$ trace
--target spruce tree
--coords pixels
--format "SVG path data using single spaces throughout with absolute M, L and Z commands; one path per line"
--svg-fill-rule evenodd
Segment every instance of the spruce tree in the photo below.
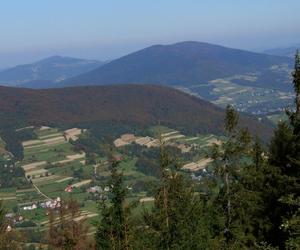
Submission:
M 246 190 L 242 185 L 242 174 L 244 170 L 248 165 L 247 157 L 250 153 L 250 146 L 251 138 L 247 130 L 242 130 L 238 129 L 239 116 L 232 106 L 228 106 L 226 110 L 225 125 L 226 136 L 227 138 L 222 145 L 214 145 L 211 155 L 213 160 L 214 172 L 214 178 L 216 185 L 216 193 L 210 195 L 217 215 L 220 219 L 220 223 L 215 231 L 215 246 L 222 249 L 247 249 L 249 240 L 253 237 L 249 228 L 249 214 L 245 212 L 249 207 L 248 201 L 249 195 Z
M 253 144 L 250 156 L 251 156 L 251 164 L 243 168 L 240 174 L 241 177 L 239 182 L 240 188 L 241 203 L 244 205 L 243 208 L 246 214 L 247 222 L 243 222 L 245 226 L 244 228 L 252 237 L 251 242 L 248 242 L 248 246 L 258 246 L 266 242 L 264 235 L 271 229 L 271 223 L 268 217 L 270 210 L 266 205 L 269 199 L 273 196 L 274 193 L 273 178 L 279 174 L 268 165 L 266 153 L 261 144 L 258 138 L 256 138 Z
M 127 191 L 127 188 L 124 186 L 123 175 L 118 169 L 118 162 L 113 159 L 111 167 L 111 176 L 108 185 L 110 189 L 108 196 L 104 196 L 100 204 L 100 222 L 95 236 L 97 249 L 112 249 L 116 250 L 127 249 L 132 249 L 132 240 L 130 234 L 130 225 L 129 221 L 130 207 L 125 204 L 125 200 Z
M 172 160 L 162 144 L 160 152 L 161 181 L 155 196 L 154 207 L 150 210 L 144 210 L 144 232 L 142 235 L 143 248 L 148 249 L 208 249 L 208 240 L 210 237 L 209 230 L 206 230 L 206 218 L 202 216 L 204 207 L 200 200 L 199 194 L 196 194 L 193 185 L 178 171 L 177 160 Z
M 274 184 L 276 185 L 276 192 L 273 196 L 269 204 L 272 209 L 270 212 L 270 216 L 273 226 L 268 237 L 273 244 L 283 249 L 285 248 L 287 242 L 294 242 L 295 237 L 298 237 L 299 233 L 294 231 L 291 235 L 286 224 L 289 220 L 296 221 L 292 217 L 298 217 L 299 206 L 298 204 L 300 192 L 300 111 L 300 57 L 297 51 L 295 58 L 295 68 L 293 74 L 293 82 L 295 94 L 295 106 L 293 109 L 287 110 L 288 120 L 287 122 L 281 122 L 276 129 L 270 145 L 270 153 L 269 164 L 279 172 L 279 173 L 274 180 Z M 299 226 L 295 228 L 299 231 Z M 298 245 L 295 249 L 300 246 Z

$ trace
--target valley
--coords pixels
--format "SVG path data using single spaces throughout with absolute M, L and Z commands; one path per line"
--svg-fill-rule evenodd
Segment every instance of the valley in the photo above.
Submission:
M 288 107 L 292 105 L 294 97 L 294 93 L 291 91 L 251 86 L 247 86 L 246 82 L 256 82 L 256 77 L 252 75 L 240 75 L 231 77 L 212 80 L 209 83 L 205 84 L 192 85 L 187 87 L 176 87 L 179 89 L 193 95 L 211 102 L 223 108 L 224 108 L 228 105 L 233 105 L 238 111 L 255 115 L 267 115 L 271 113 L 284 111 L 286 107 Z M 237 84 L 236 80 L 243 80 L 246 85 L 241 85 Z M 288 86 L 288 82 L 284 84 Z
M 48 126 L 29 126 L 24 128 L 17 128 L 18 133 L 25 133 L 32 132 L 34 138 L 22 142 L 24 153 L 24 159 L 15 163 L 15 168 L 23 168 L 23 185 L 4 187 L 0 187 L 0 196 L 9 211 L 9 215 L 14 222 L 13 226 L 19 230 L 25 231 L 30 229 L 34 232 L 42 232 L 49 229 L 48 210 L 59 208 L 62 201 L 75 200 L 80 204 L 81 213 L 77 219 L 86 218 L 91 227 L 90 232 L 94 232 L 93 223 L 98 220 L 97 205 L 103 195 L 110 190 L 107 181 L 110 175 L 108 155 L 106 149 L 106 143 L 96 144 L 100 150 L 97 154 L 88 146 L 95 138 L 91 131 L 85 129 L 71 128 L 65 130 Z M 135 209 L 140 210 L 144 206 L 150 206 L 153 202 L 153 187 L 159 182 L 159 162 L 155 158 L 158 154 L 160 146 L 163 142 L 164 147 L 180 160 L 181 172 L 194 181 L 198 181 L 210 171 L 210 160 L 207 155 L 210 147 L 215 144 L 221 144 L 224 137 L 207 134 L 187 135 L 176 130 L 163 126 L 151 126 L 134 134 L 126 133 L 114 138 L 113 142 L 114 148 L 112 152 L 113 156 L 120 161 L 120 168 L 124 175 L 125 184 L 129 191 L 128 201 L 136 201 L 141 204 Z

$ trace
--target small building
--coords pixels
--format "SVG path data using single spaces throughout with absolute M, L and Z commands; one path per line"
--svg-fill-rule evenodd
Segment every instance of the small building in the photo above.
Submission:
M 64 191 L 68 193 L 71 193 L 73 191 L 73 187 L 71 186 L 67 186 Z
M 98 193 L 102 192 L 102 188 L 99 186 L 93 186 L 95 187 L 91 187 L 88 189 L 87 190 L 88 193 Z

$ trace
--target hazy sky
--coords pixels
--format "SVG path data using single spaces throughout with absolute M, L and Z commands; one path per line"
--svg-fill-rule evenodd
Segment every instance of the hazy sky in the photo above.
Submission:
M 252 50 L 292 45 L 300 42 L 300 0 L 0 0 L 0 67 L 8 66 L 29 61 L 56 54 L 105 60 L 114 58 L 147 46 L 158 43 L 162 44 L 188 40 L 193 40 L 220 44 L 228 46 Z

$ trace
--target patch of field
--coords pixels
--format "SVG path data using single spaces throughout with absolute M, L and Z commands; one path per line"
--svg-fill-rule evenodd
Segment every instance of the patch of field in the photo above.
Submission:
M 193 138 L 188 138 L 184 140 L 186 141 L 194 141 L 199 139 L 199 137 L 191 137 Z
M 142 198 L 138 201 L 141 203 L 148 202 L 152 202 L 156 199 L 153 197 L 145 197 L 143 198 Z
M 92 180 L 90 178 L 89 180 L 85 180 L 71 185 L 73 187 L 79 187 L 90 184 Z
M 116 138 L 118 139 L 114 140 L 114 142 L 113 142 L 116 148 L 117 147 L 122 147 L 126 145 L 129 145 L 130 143 L 124 141 L 120 138 Z
M 39 175 L 43 175 L 47 173 L 48 173 L 48 171 L 44 169 L 39 169 L 37 170 L 33 170 L 26 172 L 26 175 L 34 176 Z
M 52 129 L 50 127 L 46 126 L 41 126 L 39 130 L 42 131 Z
M 78 140 L 79 136 L 84 132 L 86 131 L 78 128 L 73 128 L 71 129 L 65 130 L 64 132 L 64 136 L 65 136 L 67 140 L 72 139 L 74 141 Z
M 16 132 L 22 131 L 23 130 L 32 129 L 35 127 L 33 126 L 27 126 L 29 127 L 25 127 L 17 129 L 16 128 Z
M 4 192 L 4 190 L 2 189 L 0 189 L 0 199 L 6 197 L 11 197 L 16 195 L 16 192 Z
M 162 137 L 167 137 L 172 135 L 180 133 L 177 131 L 172 131 L 174 132 L 170 132 L 161 134 Z
M 74 221 L 80 221 L 85 219 L 90 218 L 97 216 L 100 216 L 98 214 L 94 213 L 87 213 L 85 214 L 75 218 Z
M 50 138 L 57 137 L 61 136 L 61 133 L 55 133 L 46 135 L 38 137 L 43 140 L 44 139 Z
M 32 192 L 36 190 L 34 188 L 30 188 L 29 189 L 25 189 L 17 190 L 16 192 L 18 196 L 18 193 L 23 193 Z
M 68 180 L 72 180 L 74 178 L 72 177 L 68 177 L 61 179 L 54 182 L 59 183 L 64 182 Z
M 25 172 L 30 171 L 37 168 L 38 167 L 48 164 L 47 163 L 46 161 L 42 161 L 40 162 L 36 162 L 24 165 L 21 167 L 23 168 Z
M 80 153 L 82 154 L 68 155 L 66 157 L 67 159 L 55 162 L 52 163 L 55 164 L 63 164 L 75 161 L 75 160 L 79 160 L 80 159 L 85 158 L 86 154 L 84 153 Z
M 52 145 L 57 145 L 65 143 L 67 143 L 67 142 L 64 137 L 60 136 L 56 137 L 50 138 L 49 139 L 39 140 L 39 142 L 26 142 L 22 143 L 25 144 L 32 143 L 29 145 L 23 145 L 25 149 L 34 149 L 44 147 L 42 148 Z
M 40 185 L 55 181 L 61 178 L 60 176 L 54 175 L 50 175 L 52 176 L 47 176 L 39 178 L 36 178 L 32 179 L 32 181 L 34 184 L 38 184 Z
M 195 172 L 203 169 L 207 167 L 208 164 L 212 162 L 212 159 L 208 158 L 204 159 L 202 159 L 197 162 L 193 162 L 185 164 L 182 168 L 183 170 L 187 170 L 193 172 Z
M 100 216 L 96 213 L 94 213 L 87 211 L 82 211 L 78 216 L 74 218 L 74 221 L 81 221 L 85 219 L 90 218 L 97 216 Z M 42 226 L 43 226 L 43 230 L 46 230 L 49 226 L 49 220 L 44 220 L 39 223 L 41 227 Z M 53 224 L 53 225 L 57 225 L 59 222 L 59 218 L 55 218 Z M 71 220 L 71 215 L 69 215 L 64 217 L 66 221 L 67 220 Z
M 1 194 L 0 196 L 0 200 L 6 201 L 9 200 L 15 200 L 18 198 L 16 196 L 6 197 L 1 197 Z
M 62 132 L 61 132 L 56 128 L 54 128 L 43 126 L 40 128 L 35 129 L 35 132 L 39 138 L 43 136 L 51 135 L 54 134 L 58 133 L 62 134 Z
M 182 138 L 186 137 L 184 136 L 186 135 L 177 134 L 175 135 L 162 138 L 164 139 L 162 140 L 166 142 L 167 141 L 174 140 Z
M 38 144 L 42 144 L 43 142 L 40 140 L 27 140 L 29 141 L 22 142 L 22 146 L 25 147 L 34 145 Z
M 64 143 L 64 144 L 45 146 L 41 148 L 29 149 L 25 149 L 24 154 L 24 158 L 23 163 L 32 163 L 36 162 L 41 161 L 53 162 L 65 159 L 67 154 L 68 155 L 74 154 L 73 147 L 72 145 L 68 143 Z

